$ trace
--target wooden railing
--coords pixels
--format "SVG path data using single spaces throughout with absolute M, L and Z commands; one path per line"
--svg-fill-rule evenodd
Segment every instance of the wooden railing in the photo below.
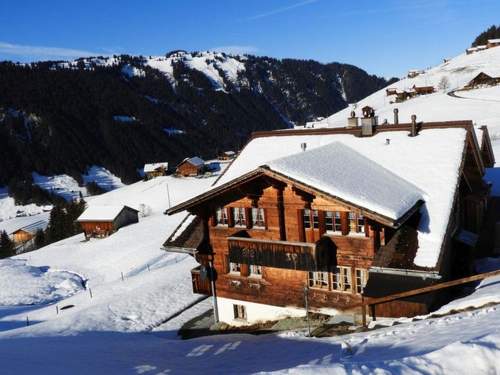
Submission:
M 309 271 L 316 270 L 317 266 L 315 251 L 315 245 L 307 243 L 270 240 L 265 240 L 246 238 L 228 237 L 229 259 L 232 262 L 246 264 L 252 264 L 277 268 Z
M 367 298 L 363 297 L 361 304 L 353 307 L 361 306 L 362 314 L 362 323 L 366 328 L 367 322 L 366 317 L 367 311 L 367 307 L 371 309 L 372 320 L 376 320 L 376 315 L 375 307 L 376 305 L 393 301 L 409 297 L 437 291 L 455 286 L 461 285 L 476 281 L 482 280 L 491 277 L 500 275 L 500 270 L 496 270 L 467 277 L 445 282 L 440 283 L 425 287 L 376 298 Z

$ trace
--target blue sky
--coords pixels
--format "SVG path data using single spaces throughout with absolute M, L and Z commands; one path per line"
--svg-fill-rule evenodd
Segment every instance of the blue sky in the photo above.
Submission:
M 2 0 L 0 4 L 0 60 L 28 61 L 54 59 L 71 59 L 86 55 L 127 54 L 160 55 L 174 49 L 193 51 L 216 49 L 277 57 L 312 59 L 324 62 L 346 62 L 360 67 L 371 73 L 386 76 L 400 76 L 409 68 L 424 68 L 441 62 L 442 58 L 458 55 L 470 44 L 476 35 L 492 24 L 500 24 L 500 0 L 376 0 L 352 1 L 330 0 L 156 0 L 128 1 L 94 0 L 78 1 Z

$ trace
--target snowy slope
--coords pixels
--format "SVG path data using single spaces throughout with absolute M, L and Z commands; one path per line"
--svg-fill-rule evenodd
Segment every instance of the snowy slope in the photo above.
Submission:
M 469 55 L 463 54 L 456 57 L 447 62 L 427 70 L 422 74 L 414 78 L 405 78 L 389 86 L 401 90 L 407 90 L 414 86 L 433 86 L 437 89 L 442 78 L 446 77 L 450 86 L 433 94 L 420 96 L 401 103 L 390 104 L 390 101 L 394 101 L 394 96 L 387 96 L 384 88 L 358 102 L 355 110 L 358 116 L 362 116 L 360 109 L 366 105 L 373 106 L 381 124 L 386 118 L 391 124 L 393 120 L 393 109 L 398 107 L 400 122 L 410 122 L 411 114 L 416 114 L 419 121 L 471 120 L 478 125 L 487 125 L 493 139 L 500 138 L 500 91 L 497 87 L 455 92 L 456 97 L 448 94 L 462 88 L 481 71 L 496 77 L 500 76 L 500 48 L 492 48 Z M 351 106 L 334 114 L 323 121 L 315 123 L 314 127 L 341 127 L 346 126 L 348 116 L 354 106 Z M 498 147 L 497 142 L 494 142 L 494 147 Z M 500 157 L 500 152 L 495 153 Z

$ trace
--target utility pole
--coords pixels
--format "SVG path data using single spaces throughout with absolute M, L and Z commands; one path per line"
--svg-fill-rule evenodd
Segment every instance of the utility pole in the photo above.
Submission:
M 169 190 L 169 186 L 170 185 L 166 184 L 167 191 L 168 203 L 168 208 L 171 208 L 171 203 Z
M 309 287 L 306 285 L 304 288 L 305 307 L 306 309 L 306 317 L 308 328 L 308 336 L 311 337 L 311 330 L 309 316 L 309 312 L 308 297 Z
M 217 301 L 215 282 L 215 274 L 216 276 L 215 270 L 213 266 L 213 262 L 210 258 L 209 263 L 209 270 L 208 274 L 210 281 L 212 296 L 213 307 L 214 315 L 214 321 L 215 323 L 219 323 L 219 317 Z

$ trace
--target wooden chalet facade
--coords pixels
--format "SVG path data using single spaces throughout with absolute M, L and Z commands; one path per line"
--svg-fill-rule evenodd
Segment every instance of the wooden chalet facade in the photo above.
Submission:
M 493 77 L 483 72 L 481 72 L 477 75 L 470 81 L 464 86 L 464 89 L 473 89 L 482 86 L 494 86 L 500 84 L 500 77 Z
M 186 177 L 191 176 L 198 176 L 204 172 L 205 164 L 204 160 L 198 157 L 185 158 L 177 167 L 176 170 L 176 174 L 180 176 Z
M 209 294 L 211 289 L 203 271 L 213 264 L 217 274 L 215 283 L 220 319 L 231 324 L 246 324 L 293 315 L 303 316 L 306 292 L 309 308 L 313 311 L 334 315 L 345 312 L 356 312 L 363 298 L 368 299 L 432 284 L 456 276 L 456 262 L 466 262 L 465 252 L 458 253 L 455 249 L 463 247 L 454 238 L 463 230 L 479 233 L 489 197 L 489 187 L 483 183 L 484 164 L 471 121 L 388 125 L 374 127 L 372 137 L 363 137 L 362 128 L 311 129 L 256 133 L 233 164 L 250 151 L 252 142 L 285 137 L 290 141 L 326 137 L 353 143 L 349 148 L 332 144 L 308 152 L 327 153 L 330 163 L 336 162 L 332 155 L 339 154 L 358 168 L 359 174 L 346 176 L 347 184 L 335 179 L 343 174 L 334 175 L 332 186 L 319 181 L 323 174 L 314 175 L 316 169 L 328 171 L 325 166 L 310 164 L 307 153 L 292 155 L 281 163 L 271 162 L 219 182 L 209 191 L 168 210 L 169 215 L 186 210 L 196 219 L 168 239 L 164 245 L 165 250 L 191 252 L 202 266 L 192 271 L 194 291 Z M 422 236 L 422 217 L 427 215 L 426 197 L 420 189 L 359 156 L 352 145 L 361 145 L 389 137 L 406 142 L 423 142 L 427 135 L 438 138 L 441 130 L 445 136 L 450 128 L 462 137 L 463 149 L 459 147 L 457 167 L 458 180 L 448 189 L 452 207 L 444 215 L 448 224 L 443 226 L 442 242 L 435 251 L 436 262 L 431 266 L 419 266 L 416 261 L 425 242 Z M 440 301 L 438 294 L 386 303 L 378 307 L 377 316 L 410 316 L 426 313 Z M 395 215 L 389 214 L 371 203 L 394 185 L 401 186 L 387 206 L 405 204 Z M 304 164 L 316 178 L 304 178 L 294 173 L 296 165 Z M 370 182 L 367 176 L 373 170 L 379 171 L 376 182 Z M 359 182 L 366 194 L 357 191 L 350 182 Z M 381 146 L 378 141 L 375 147 L 392 152 L 390 143 Z M 279 166 L 291 167 L 289 174 Z M 357 199 L 363 194 L 365 201 Z
M 145 164 L 143 169 L 145 178 L 147 180 L 157 177 L 162 176 L 166 176 L 168 171 L 168 162 L 157 162 L 159 163 L 155 163 Z
M 133 208 L 126 206 L 89 206 L 77 220 L 83 230 L 86 240 L 92 237 L 101 238 L 107 237 L 115 232 L 120 228 L 137 222 L 139 221 L 138 216 L 139 211 Z

